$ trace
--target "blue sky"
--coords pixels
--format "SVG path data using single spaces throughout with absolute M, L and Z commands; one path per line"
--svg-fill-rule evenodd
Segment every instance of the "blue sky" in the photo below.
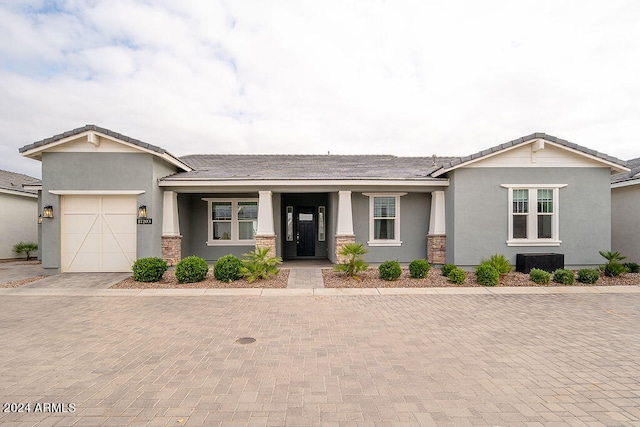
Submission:
M 20 157 L 18 147 L 90 123 L 163 147 L 178 156 L 195 153 L 264 153 L 440 155 L 466 155 L 535 132 L 545 132 L 623 159 L 640 157 L 640 2 L 634 1 L 394 1 L 176 1 L 74 0 L 53 2 L 5 0 L 0 4 L 0 168 L 40 176 L 40 162 Z

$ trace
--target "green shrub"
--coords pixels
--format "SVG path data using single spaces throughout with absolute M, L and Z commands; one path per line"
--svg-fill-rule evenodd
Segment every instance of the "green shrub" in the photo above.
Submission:
M 179 283 L 193 283 L 203 281 L 208 273 L 209 267 L 205 260 L 196 256 L 190 256 L 183 259 L 176 265 L 175 274 Z
M 355 278 L 359 272 L 367 269 L 368 265 L 364 260 L 363 255 L 367 253 L 367 250 L 363 247 L 362 243 L 348 243 L 342 247 L 339 253 L 342 257 L 346 257 L 346 261 L 335 265 L 333 270 L 343 272 L 348 275 Z
M 242 265 L 241 272 L 247 279 L 251 283 L 258 279 L 268 279 L 272 276 L 277 275 L 279 270 L 278 265 L 282 263 L 282 259 L 279 257 L 268 257 L 270 247 L 265 247 L 263 248 L 258 248 L 253 252 L 242 254 L 246 258 L 242 260 Z
M 23 253 L 25 253 L 28 262 L 31 258 L 31 252 L 34 252 L 38 250 L 38 246 L 36 243 L 30 242 L 19 242 L 19 243 L 13 246 L 13 252 L 14 252 L 19 255 Z
M 573 271 L 566 269 L 556 269 L 553 274 L 553 281 L 559 283 L 567 285 L 572 285 L 575 281 L 575 275 Z
M 628 272 L 628 269 L 620 262 L 628 257 L 622 256 L 619 251 L 614 252 L 608 251 L 599 251 L 600 255 L 604 257 L 608 262 L 604 266 L 600 266 L 600 270 L 602 270 L 606 276 L 612 277 L 616 277 L 620 275 Z
M 402 273 L 400 265 L 398 261 L 384 261 L 379 267 L 379 275 L 381 279 L 388 281 L 394 281 L 398 279 Z
M 242 264 L 241 260 L 237 257 L 231 254 L 219 258 L 217 262 L 215 263 L 213 268 L 214 276 L 217 280 L 224 282 L 231 282 L 236 280 L 242 277 L 241 271 Z
M 498 271 L 491 262 L 484 262 L 476 267 L 476 279 L 478 283 L 487 286 L 495 286 L 499 284 L 500 275 Z
M 487 262 L 491 264 L 498 272 L 500 276 L 509 273 L 513 268 L 510 263 L 503 254 L 493 254 L 489 260 L 482 260 L 483 263 Z
M 529 275 L 531 280 L 537 284 L 550 284 L 551 274 L 548 272 L 540 269 L 534 268 L 532 270 L 531 268 Z
M 456 268 L 452 269 L 447 276 L 448 280 L 454 283 L 459 285 L 464 284 L 466 278 L 466 274 L 462 269 L 456 267 Z
M 457 268 L 456 265 L 452 264 L 444 264 L 441 269 L 441 271 L 442 275 L 448 277 L 449 273 L 454 269 Z
M 587 268 L 578 270 L 577 278 L 578 282 L 582 283 L 591 284 L 596 283 L 599 278 L 599 271 L 596 269 L 585 269 Z
M 639 273 L 640 271 L 640 267 L 638 263 L 633 262 L 629 262 L 623 264 L 630 273 Z
M 425 259 L 419 259 L 411 262 L 409 265 L 410 277 L 421 279 L 427 276 L 430 269 L 430 263 Z
M 168 268 L 168 266 L 166 262 L 160 258 L 156 257 L 151 257 L 149 258 L 142 258 L 135 261 L 132 267 L 133 275 L 133 280 L 141 282 L 158 282 L 162 277 L 164 273 Z

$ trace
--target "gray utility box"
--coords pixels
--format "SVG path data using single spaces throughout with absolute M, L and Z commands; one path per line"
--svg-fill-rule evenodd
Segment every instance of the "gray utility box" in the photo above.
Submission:
M 564 268 L 564 254 L 550 253 L 524 253 L 522 254 L 517 254 L 516 261 L 516 271 L 528 274 L 534 267 L 549 272 Z

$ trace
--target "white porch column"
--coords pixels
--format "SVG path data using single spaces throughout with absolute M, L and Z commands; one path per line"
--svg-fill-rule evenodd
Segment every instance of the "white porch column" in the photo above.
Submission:
M 431 193 L 431 207 L 430 216 L 429 235 L 446 235 L 445 209 L 445 196 L 444 191 L 435 191 Z
M 337 236 L 354 236 L 351 196 L 351 191 L 339 191 L 338 210 L 336 233 Z
M 164 191 L 163 196 L 163 209 L 162 232 L 162 258 L 170 265 L 176 265 L 181 259 L 181 247 L 182 237 L 180 234 L 177 199 L 177 193 L 173 191 Z
M 442 264 L 446 263 L 446 230 L 445 207 L 445 195 L 444 191 L 435 191 L 431 193 L 431 201 L 430 222 L 427 240 L 427 260 L 433 264 Z
M 180 236 L 180 233 L 178 216 L 177 193 L 174 191 L 164 191 L 163 198 L 163 213 L 162 232 L 162 236 Z
M 276 257 L 276 239 L 274 225 L 272 195 L 272 191 L 259 191 L 259 192 L 257 228 L 257 233 L 255 237 L 256 243 L 255 242 L 256 249 L 268 247 L 269 249 L 269 257 Z
M 272 191 L 259 191 L 258 211 L 257 228 L 257 235 L 264 236 L 268 236 L 275 235 L 274 228 L 273 210 L 272 201 Z

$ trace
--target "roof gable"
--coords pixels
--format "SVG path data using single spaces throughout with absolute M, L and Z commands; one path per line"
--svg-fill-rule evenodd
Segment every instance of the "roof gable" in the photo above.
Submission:
M 434 176 L 439 176 L 449 171 L 464 167 L 608 167 L 617 172 L 628 171 L 624 161 L 543 133 L 536 133 L 491 148 L 466 157 L 456 159 L 432 174 Z
M 191 167 L 162 148 L 141 141 L 94 125 L 88 125 L 21 147 L 18 151 L 24 156 L 40 160 L 43 152 L 128 152 L 132 153 L 141 152 L 149 153 L 160 158 L 184 171 L 190 171 Z

